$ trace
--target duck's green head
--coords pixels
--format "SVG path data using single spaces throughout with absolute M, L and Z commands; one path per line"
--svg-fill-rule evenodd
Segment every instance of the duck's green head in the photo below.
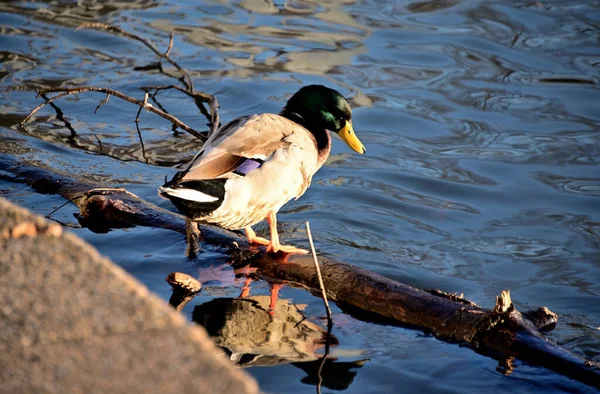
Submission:
M 367 151 L 354 132 L 352 125 L 352 111 L 348 102 L 339 92 L 321 85 L 310 85 L 302 88 L 289 99 L 282 113 L 285 116 L 292 118 L 297 118 L 314 133 L 321 131 L 328 130 L 336 132 L 349 147 L 360 154 L 364 154 Z

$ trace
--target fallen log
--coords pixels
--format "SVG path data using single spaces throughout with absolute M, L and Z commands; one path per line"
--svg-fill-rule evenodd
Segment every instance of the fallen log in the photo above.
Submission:
M 425 331 L 444 341 L 464 344 L 475 351 L 502 360 L 515 357 L 532 364 L 541 366 L 600 389 L 600 366 L 596 363 L 584 360 L 544 338 L 539 328 L 556 322 L 556 316 L 544 308 L 529 314 L 533 320 L 524 316 L 514 306 L 507 290 L 498 297 L 494 310 L 484 309 L 465 299 L 439 291 L 420 290 L 348 264 L 321 257 L 322 274 L 328 298 L 346 312 L 367 320 L 405 326 Z M 40 192 L 58 194 L 72 201 L 79 209 L 79 217 L 82 223 L 100 229 L 138 225 L 163 228 L 185 234 L 185 220 L 181 215 L 165 210 L 120 188 L 112 188 L 73 178 L 69 175 L 33 164 L 21 163 L 12 155 L 1 155 L 0 170 L 8 171 Z M 311 256 L 293 255 L 286 258 L 266 254 L 262 248 L 248 247 L 244 238 L 235 233 L 209 226 L 201 226 L 203 241 L 226 248 L 234 265 L 251 264 L 261 276 L 285 282 L 290 285 L 304 288 L 319 297 L 320 289 Z

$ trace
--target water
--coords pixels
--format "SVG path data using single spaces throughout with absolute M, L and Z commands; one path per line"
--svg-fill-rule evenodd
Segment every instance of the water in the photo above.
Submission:
M 354 109 L 354 125 L 369 154 L 353 155 L 340 141 L 335 140 L 331 158 L 314 179 L 305 196 L 284 206 L 280 216 L 282 239 L 306 246 L 302 224 L 309 219 L 318 249 L 327 255 L 421 288 L 458 292 L 488 308 L 501 289 L 509 288 L 518 309 L 545 305 L 561 316 L 557 329 L 547 336 L 575 352 L 600 362 L 600 78 L 600 1 L 362 1 L 328 2 L 210 1 L 194 3 L 142 1 L 0 2 L 0 54 L 2 86 L 104 85 L 141 98 L 140 86 L 177 82 L 157 71 L 138 69 L 157 62 L 153 54 L 137 42 L 94 30 L 73 31 L 81 22 L 96 21 L 112 24 L 148 37 L 165 51 L 170 31 L 177 32 L 172 55 L 191 74 L 197 89 L 218 95 L 223 121 L 254 112 L 278 112 L 288 97 L 303 85 L 317 83 L 334 87 L 350 98 Z M 44 162 L 60 170 L 125 187 L 144 198 L 167 207 L 156 195 L 156 187 L 175 171 L 170 166 L 193 155 L 199 144 L 150 113 L 142 113 L 140 126 L 146 147 L 142 152 L 133 120 L 137 109 L 113 98 L 94 115 L 93 110 L 104 97 L 90 92 L 56 102 L 69 126 L 50 108 L 41 110 L 24 132 L 15 125 L 40 101 L 30 92 L 0 92 L 0 150 Z M 332 352 L 343 362 L 370 359 L 349 369 L 344 386 L 349 393 L 426 392 L 590 392 L 588 387 L 548 371 L 519 362 L 510 376 L 496 372 L 497 361 L 456 345 L 444 343 L 416 331 L 357 321 L 335 309 L 335 334 L 340 343 Z M 185 259 L 183 237 L 161 229 L 135 228 L 97 235 L 85 229 L 72 229 L 165 299 L 171 294 L 163 278 L 174 270 L 198 276 L 227 262 L 226 256 L 211 248 L 195 261 Z M 315 392 L 314 384 L 297 364 L 247 368 L 267 393 Z M 65 201 L 57 196 L 40 195 L 2 176 L 0 195 L 44 215 Z M 160 103 L 186 123 L 203 130 L 206 122 L 191 101 L 173 92 L 159 95 Z M 238 296 L 244 281 L 225 281 L 222 286 L 213 280 L 183 313 L 216 298 Z M 290 304 L 305 304 L 309 321 L 321 325 L 322 302 L 301 290 L 285 287 L 280 296 Z M 74 207 L 64 207 L 53 218 L 72 224 Z M 268 295 L 267 282 L 254 282 L 251 295 Z M 263 224 L 256 226 L 259 234 L 268 228 Z

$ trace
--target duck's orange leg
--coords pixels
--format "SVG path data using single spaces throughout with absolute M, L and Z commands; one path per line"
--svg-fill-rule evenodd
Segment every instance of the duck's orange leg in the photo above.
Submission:
M 293 254 L 306 254 L 310 253 L 306 250 L 298 248 L 292 246 L 280 245 L 279 240 L 277 229 L 277 221 L 275 212 L 271 211 L 267 217 L 269 223 L 271 235 L 271 240 L 267 247 L 267 252 L 272 253 L 276 253 L 280 251 L 284 253 Z
M 249 226 L 248 226 L 244 228 L 248 241 L 249 244 L 259 245 L 263 245 L 265 246 L 269 245 L 270 241 L 264 238 L 260 237 L 258 237 L 251 227 Z

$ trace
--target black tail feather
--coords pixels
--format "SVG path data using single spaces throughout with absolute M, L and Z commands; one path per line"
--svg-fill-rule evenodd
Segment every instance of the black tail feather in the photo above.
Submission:
M 218 199 L 212 202 L 200 202 L 177 197 L 161 191 L 160 195 L 169 199 L 178 210 L 182 214 L 191 219 L 201 219 L 220 207 L 223 202 L 225 195 L 225 187 L 226 179 L 220 179 L 198 180 L 181 182 L 177 182 L 179 173 L 170 181 L 164 183 L 163 188 L 182 189 L 193 189 Z

